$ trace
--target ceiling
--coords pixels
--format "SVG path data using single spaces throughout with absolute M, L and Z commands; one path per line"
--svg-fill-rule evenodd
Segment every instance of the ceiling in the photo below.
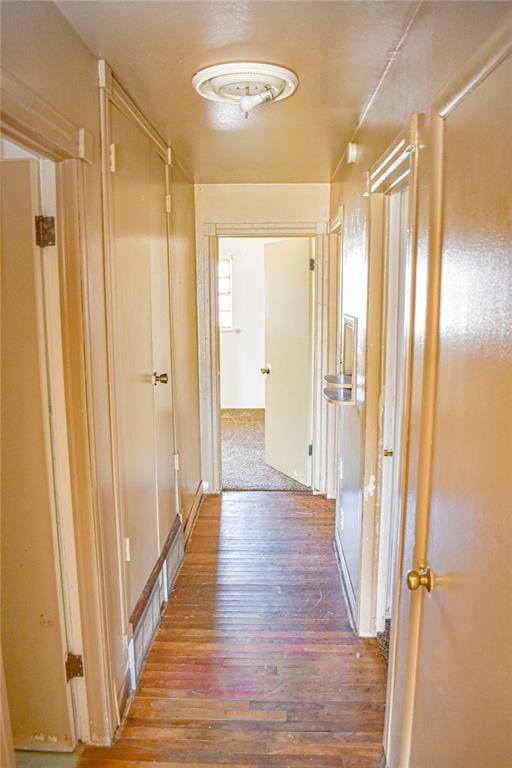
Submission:
M 171 144 L 185 166 L 199 183 L 272 183 L 328 182 L 367 102 L 377 84 L 417 2 L 360 1 L 254 0 L 196 2 L 137 0 L 118 2 L 61 0 L 56 4 L 97 58 L 105 58 L 120 81 L 166 140 Z M 204 66 L 235 60 L 252 60 L 279 64 L 294 70 L 301 80 L 297 92 L 287 100 L 258 106 L 245 121 L 238 106 L 202 100 L 191 87 L 192 74 Z

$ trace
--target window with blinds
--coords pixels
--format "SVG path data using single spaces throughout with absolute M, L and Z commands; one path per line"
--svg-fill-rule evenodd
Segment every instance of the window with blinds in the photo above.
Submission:
M 232 329 L 233 325 L 232 288 L 232 259 L 219 259 L 218 272 L 218 298 L 219 326 L 221 330 L 227 330 Z

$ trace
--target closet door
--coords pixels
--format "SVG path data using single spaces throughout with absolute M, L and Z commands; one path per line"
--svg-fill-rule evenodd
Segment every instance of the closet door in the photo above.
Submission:
M 140 127 L 112 105 L 111 114 L 111 139 L 114 145 L 115 163 L 111 172 L 111 201 L 112 229 L 110 274 L 112 317 L 112 348 L 114 387 L 114 413 L 119 496 L 126 575 L 127 610 L 132 612 L 160 553 L 169 525 L 175 514 L 174 473 L 172 468 L 173 438 L 170 356 L 169 281 L 165 211 L 165 168 L 152 141 Z M 168 382 L 163 384 L 162 374 L 167 374 Z M 156 383 L 155 372 L 160 378 L 160 383 Z
M 162 186 L 162 180 L 165 176 L 165 167 L 156 147 L 152 143 L 150 172 L 152 181 L 151 188 L 151 280 L 152 314 L 153 371 L 156 376 L 154 382 L 154 390 L 156 461 L 159 518 L 160 548 L 163 546 L 178 510 L 177 495 L 177 482 L 179 474 L 174 469 L 175 437 L 173 392 L 173 372 L 171 354 L 170 271 L 167 231 L 167 225 Z

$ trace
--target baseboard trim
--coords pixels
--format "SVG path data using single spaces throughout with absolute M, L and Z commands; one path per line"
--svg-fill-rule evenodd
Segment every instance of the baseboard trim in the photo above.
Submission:
M 83 744 L 79 744 L 73 752 L 42 752 L 36 751 L 16 750 L 15 757 L 17 768 L 75 768 L 77 765 L 84 748 Z
M 119 720 L 120 724 L 128 711 L 131 693 L 130 678 L 130 669 L 128 668 L 119 690 L 116 694 Z
M 163 565 L 174 542 L 181 528 L 181 519 L 177 516 L 174 521 L 166 540 L 161 553 L 152 571 L 129 619 L 129 621 L 132 626 L 134 633 L 148 604 L 152 592 L 159 576 L 162 570 Z
M 200 482 L 198 485 L 192 506 L 184 530 L 184 537 L 185 547 L 186 549 L 193 532 L 197 519 L 200 507 L 205 494 L 204 489 L 204 483 Z
M 350 624 L 353 630 L 357 635 L 357 624 L 355 620 L 356 606 L 356 599 L 349 576 L 348 567 L 344 555 L 338 528 L 335 528 L 334 547 L 337 558 L 338 568 L 340 576 L 340 580 L 347 604 Z
M 128 653 L 130 676 L 129 690 L 133 691 L 136 687 L 145 658 L 160 622 L 161 612 L 168 599 L 169 594 L 176 579 L 184 558 L 184 542 L 181 518 L 177 517 L 172 526 L 163 548 L 136 606 L 130 617 L 132 636 L 129 642 Z

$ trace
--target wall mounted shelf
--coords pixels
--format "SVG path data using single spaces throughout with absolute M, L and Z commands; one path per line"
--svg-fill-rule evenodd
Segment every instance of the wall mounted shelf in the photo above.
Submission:
M 328 374 L 324 376 L 324 381 L 331 387 L 352 390 L 352 376 L 344 374 Z
M 347 389 L 340 387 L 327 387 L 323 389 L 324 397 L 330 402 L 334 404 L 352 403 L 353 402 L 351 389 Z

